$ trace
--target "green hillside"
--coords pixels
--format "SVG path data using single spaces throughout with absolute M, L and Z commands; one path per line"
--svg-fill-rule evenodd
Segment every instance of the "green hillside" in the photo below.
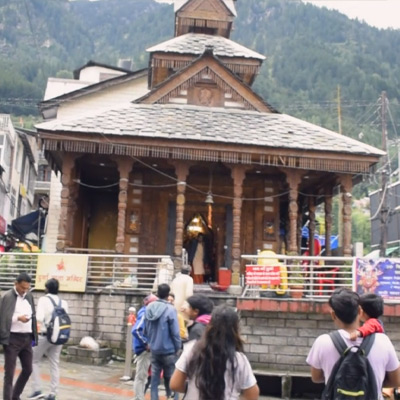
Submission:
M 280 0 L 238 0 L 237 5 L 238 14 L 232 39 L 267 56 L 260 75 L 254 86 L 255 90 L 279 110 L 338 131 L 338 85 L 341 92 L 342 125 L 344 134 L 358 138 L 361 132 L 363 141 L 380 147 L 381 132 L 378 100 L 382 91 L 386 91 L 390 102 L 389 137 L 394 138 L 400 128 L 400 30 L 380 30 L 352 20 L 337 12 L 294 1 Z M 152 0 L 105 0 L 93 2 L 82 0 L 71 2 L 64 0 L 0 0 L 0 112 L 21 115 L 37 113 L 36 105 L 42 98 L 48 76 L 71 77 L 73 70 L 91 60 L 116 65 L 119 58 L 132 58 L 136 69 L 147 66 L 148 58 L 145 48 L 173 37 L 174 17 L 172 5 L 156 3 Z

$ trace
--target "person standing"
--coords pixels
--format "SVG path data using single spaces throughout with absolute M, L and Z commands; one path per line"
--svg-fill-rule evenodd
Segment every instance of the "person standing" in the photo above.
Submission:
M 170 288 L 168 284 L 162 284 L 158 286 L 157 295 L 159 299 L 148 306 L 145 312 L 145 334 L 147 335 L 151 353 L 151 400 L 159 400 L 158 389 L 161 371 L 163 370 L 166 385 L 169 386 L 169 382 L 174 370 L 174 365 L 177 358 L 177 354 L 181 348 L 181 341 L 179 332 L 179 328 L 176 309 L 167 301 L 170 292 Z M 178 399 L 177 393 L 173 398 Z
M 40 328 L 38 345 L 33 352 L 33 362 L 32 383 L 33 393 L 27 398 L 31 400 L 45 398 L 48 400 L 55 400 L 56 398 L 60 377 L 59 370 L 59 361 L 62 348 L 62 345 L 56 345 L 49 342 L 46 335 L 47 327 L 51 320 L 54 309 L 54 305 L 51 299 L 53 299 L 55 304 L 59 305 L 61 300 L 61 306 L 68 314 L 68 305 L 66 301 L 60 299 L 58 294 L 59 288 L 59 280 L 52 278 L 45 283 L 45 295 L 39 298 L 37 310 L 37 321 Z M 51 377 L 50 388 L 50 393 L 47 397 L 41 392 L 40 362 L 45 354 L 50 364 L 50 373 Z
M 400 386 L 400 365 L 393 345 L 388 337 L 382 333 L 375 333 L 375 340 L 367 356 L 375 376 L 377 392 L 372 398 L 381 399 L 382 387 L 396 387 Z M 331 308 L 331 316 L 338 329 L 338 332 L 345 343 L 349 347 L 354 345 L 359 346 L 362 341 L 362 337 L 352 342 L 350 338 L 351 333 L 358 329 L 360 324 L 359 321 L 361 312 L 359 295 L 347 288 L 339 288 L 334 291 L 329 300 L 329 304 Z M 314 383 L 323 383 L 327 384 L 333 369 L 340 356 L 329 334 L 323 334 L 316 339 L 309 353 L 306 361 L 311 367 L 311 378 Z
M 29 290 L 31 285 L 31 277 L 25 272 L 21 272 L 16 279 L 14 287 L 6 292 L 1 300 L 0 309 L 0 342 L 3 346 L 5 363 L 4 370 L 3 400 L 19 400 L 26 384 L 32 372 L 32 345 L 37 343 L 37 325 L 35 311 L 34 300 L 32 295 Z M 14 386 L 13 381 L 16 365 L 17 356 L 19 357 L 22 370 Z
M 190 275 L 191 269 L 190 265 L 186 265 L 182 267 L 181 272 L 177 274 L 171 284 L 171 292 L 175 295 L 174 305 L 178 313 L 181 313 L 182 307 L 187 298 L 193 295 L 193 279 Z
M 211 314 L 213 310 L 214 304 L 206 295 L 202 294 L 196 294 L 187 298 L 188 307 L 186 311 L 190 320 L 192 323 L 188 328 L 188 340 L 198 340 L 202 335 L 205 330 L 211 319 Z
M 192 241 L 188 252 L 189 260 L 193 268 L 193 274 L 192 272 L 193 279 L 195 284 L 200 284 L 204 283 L 205 267 L 207 256 L 204 240 L 204 236 L 201 234 L 199 234 L 196 239 Z
M 181 356 L 176 364 L 176 368 L 171 380 L 171 389 L 182 393 L 186 392 L 185 398 L 192 400 L 197 399 L 228 400 L 257 400 L 259 396 L 259 389 L 249 362 L 243 351 L 243 342 L 239 333 L 239 317 L 233 308 L 223 304 L 214 309 L 210 323 L 204 335 L 198 340 L 189 342 L 185 347 Z
M 134 392 L 134 396 L 133 400 L 144 400 L 145 389 L 148 378 L 148 372 L 151 362 L 151 356 L 147 338 L 144 333 L 145 325 L 145 312 L 148 305 L 157 300 L 157 296 L 150 294 L 143 299 L 143 307 L 138 311 L 136 322 L 132 329 L 133 347 L 136 358 L 136 368 L 135 377 L 133 385 Z

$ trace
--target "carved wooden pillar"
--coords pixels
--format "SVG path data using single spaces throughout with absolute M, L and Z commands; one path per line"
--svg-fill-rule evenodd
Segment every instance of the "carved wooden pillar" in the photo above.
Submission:
M 290 228 L 289 235 L 289 252 L 298 254 L 299 250 L 297 242 L 297 223 L 299 207 L 298 206 L 298 187 L 301 181 L 302 176 L 299 171 L 294 171 L 290 170 L 290 171 L 285 172 L 288 185 L 289 185 L 289 224 Z
M 71 247 L 73 244 L 73 240 L 75 224 L 75 216 L 78 209 L 77 201 L 79 194 L 79 187 L 78 183 L 70 181 L 69 189 L 70 193 L 69 194 L 68 209 L 67 232 L 68 232 L 65 243 L 67 247 Z
M 325 250 L 326 256 L 331 256 L 332 254 L 331 246 L 332 224 L 332 196 L 331 189 L 326 189 L 325 192 Z
M 69 224 L 70 214 L 69 205 L 70 207 L 70 194 L 71 186 L 73 183 L 73 178 L 75 162 L 75 158 L 77 157 L 72 154 L 68 153 L 63 156 L 62 176 L 61 179 L 62 186 L 60 204 L 60 214 L 58 234 L 56 247 L 57 251 L 64 251 L 68 244 L 71 233 L 69 230 L 71 229 L 71 224 Z
M 240 285 L 240 255 L 241 251 L 240 246 L 241 213 L 242 204 L 243 184 L 246 171 L 244 167 L 235 165 L 231 170 L 231 175 L 233 179 L 233 192 L 234 196 L 233 205 L 233 226 L 232 249 L 232 272 L 231 285 Z
M 186 183 L 186 179 L 189 173 L 190 166 L 185 163 L 174 163 L 175 167 L 176 175 L 178 180 L 177 185 L 176 210 L 176 228 L 175 237 L 174 252 L 175 256 L 180 257 L 182 254 L 183 243 L 184 221 L 185 199 Z
M 352 187 L 352 175 L 343 175 L 340 179 L 341 188 L 343 203 L 343 253 L 344 257 L 352 255 L 351 240 L 351 231 L 352 227 L 351 220 L 351 215 L 352 193 L 351 195 Z
M 311 256 L 315 256 L 315 244 L 314 246 L 315 230 L 316 226 L 315 219 L 315 208 L 316 210 L 315 202 L 315 198 L 311 196 L 308 200 L 309 220 L 309 253 Z
M 128 194 L 127 194 L 129 179 L 129 174 L 132 168 L 133 161 L 130 159 L 118 159 L 118 169 L 120 176 L 119 185 L 118 208 L 117 235 L 115 248 L 117 253 L 124 253 L 125 241 L 126 215 L 127 204 Z

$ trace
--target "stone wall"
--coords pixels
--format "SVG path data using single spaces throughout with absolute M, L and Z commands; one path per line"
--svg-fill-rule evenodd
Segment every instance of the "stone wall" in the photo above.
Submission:
M 227 302 L 238 307 L 241 319 L 241 332 L 246 342 L 245 350 L 253 367 L 258 369 L 301 373 L 308 372 L 309 368 L 305 362 L 306 357 L 311 346 L 317 336 L 335 329 L 329 314 L 329 308 L 326 301 L 260 300 L 243 300 L 225 296 L 212 294 L 212 298 L 215 304 Z M 62 298 L 68 301 L 70 314 L 72 321 L 72 335 L 68 345 L 78 345 L 82 337 L 89 335 L 102 342 L 102 344 L 113 349 L 114 353 L 124 357 L 127 329 L 128 308 L 132 305 L 139 311 L 145 293 L 140 293 L 133 295 L 124 293 L 116 294 L 94 294 L 62 293 Z M 384 326 L 396 349 L 400 353 L 400 332 L 398 328 L 400 320 L 400 305 L 394 304 L 386 304 L 385 309 Z M 34 293 L 36 298 L 44 293 Z
M 330 315 L 330 311 L 326 301 L 321 302 L 303 301 L 296 302 L 292 301 L 256 300 L 245 301 L 239 300 L 237 305 L 241 314 L 242 334 L 246 341 L 245 351 L 254 369 L 273 370 L 295 372 L 309 372 L 309 368 L 305 361 L 308 353 L 316 337 L 335 329 Z M 386 303 L 384 315 L 382 319 L 386 333 L 391 339 L 396 350 L 400 355 L 400 332 L 398 328 L 400 321 L 400 305 Z
M 112 348 L 115 354 L 124 355 L 126 342 L 128 309 L 132 304 L 138 311 L 141 306 L 144 295 L 140 294 L 136 295 L 114 294 L 111 295 L 103 294 L 60 293 L 60 297 L 68 302 L 69 312 L 72 322 L 71 337 L 67 345 L 78 345 L 83 336 L 90 336 L 100 341 L 102 345 Z M 34 293 L 36 299 L 44 293 Z

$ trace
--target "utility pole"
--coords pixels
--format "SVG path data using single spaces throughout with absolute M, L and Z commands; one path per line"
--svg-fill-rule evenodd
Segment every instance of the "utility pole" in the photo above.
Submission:
M 386 118 L 387 114 L 387 102 L 386 93 L 387 92 L 383 91 L 381 97 L 381 110 L 382 132 L 382 149 L 387 153 L 383 158 L 383 164 L 381 176 L 381 208 L 380 213 L 381 229 L 380 252 L 380 257 L 385 257 L 386 253 L 388 237 L 388 220 L 389 214 L 388 203 L 388 199 L 389 171 L 389 160 L 387 142 L 387 122 Z

